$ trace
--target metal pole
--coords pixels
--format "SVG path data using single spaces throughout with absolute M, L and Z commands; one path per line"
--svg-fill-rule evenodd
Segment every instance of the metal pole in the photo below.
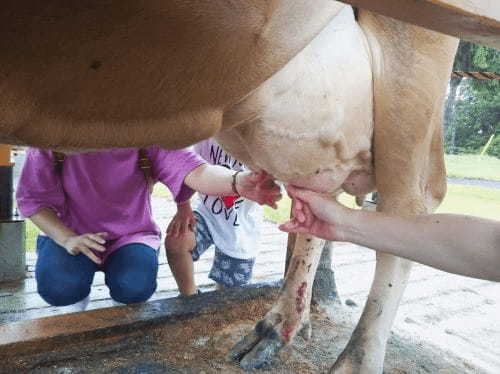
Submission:
M 3 220 L 9 219 L 12 217 L 13 209 L 13 164 L 11 161 L 11 147 L 8 145 L 0 145 L 0 219 Z
M 11 161 L 11 147 L 8 145 L 0 145 L 0 282 L 17 280 L 26 277 L 26 272 L 25 267 L 26 263 L 25 252 L 25 222 L 21 219 L 17 219 L 13 217 L 13 169 L 14 165 Z

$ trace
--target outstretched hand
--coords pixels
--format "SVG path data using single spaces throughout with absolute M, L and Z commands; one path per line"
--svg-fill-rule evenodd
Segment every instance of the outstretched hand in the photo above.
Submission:
M 328 240 L 342 241 L 343 237 L 341 227 L 345 216 L 350 211 L 328 196 L 308 190 L 301 189 L 288 184 L 287 191 L 293 202 L 292 207 L 292 218 L 279 226 L 280 230 L 291 233 L 306 233 Z
M 274 181 L 271 175 L 270 175 L 264 171 L 258 172 L 244 172 L 239 174 L 236 179 L 236 187 L 241 196 L 257 202 L 262 205 L 264 204 L 276 209 L 277 207 L 277 203 L 282 197 L 279 186 Z

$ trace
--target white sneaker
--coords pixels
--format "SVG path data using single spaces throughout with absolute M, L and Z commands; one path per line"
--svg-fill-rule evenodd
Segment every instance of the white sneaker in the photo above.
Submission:
M 113 306 L 119 306 L 126 305 L 126 304 L 119 302 L 113 299 L 111 299 L 111 304 L 112 302 Z

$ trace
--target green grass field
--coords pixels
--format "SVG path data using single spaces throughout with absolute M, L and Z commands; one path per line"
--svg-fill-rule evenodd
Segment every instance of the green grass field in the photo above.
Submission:
M 453 177 L 470 178 L 483 179 L 500 181 L 500 159 L 495 157 L 474 155 L 445 155 L 445 161 L 448 176 Z

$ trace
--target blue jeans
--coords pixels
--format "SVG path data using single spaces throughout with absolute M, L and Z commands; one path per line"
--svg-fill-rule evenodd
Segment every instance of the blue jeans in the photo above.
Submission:
M 105 274 L 105 282 L 110 291 L 110 295 L 114 300 L 125 304 L 145 301 L 150 298 L 156 289 L 157 285 L 158 262 L 157 253 L 152 247 L 138 243 L 133 243 L 122 246 L 110 255 L 102 266 L 96 264 L 83 254 L 72 256 L 65 249 L 46 236 L 39 236 L 37 240 L 38 256 L 35 270 L 38 292 L 43 299 L 48 303 L 55 306 L 64 306 L 73 304 L 85 298 L 89 295 L 95 272 L 102 270 Z

